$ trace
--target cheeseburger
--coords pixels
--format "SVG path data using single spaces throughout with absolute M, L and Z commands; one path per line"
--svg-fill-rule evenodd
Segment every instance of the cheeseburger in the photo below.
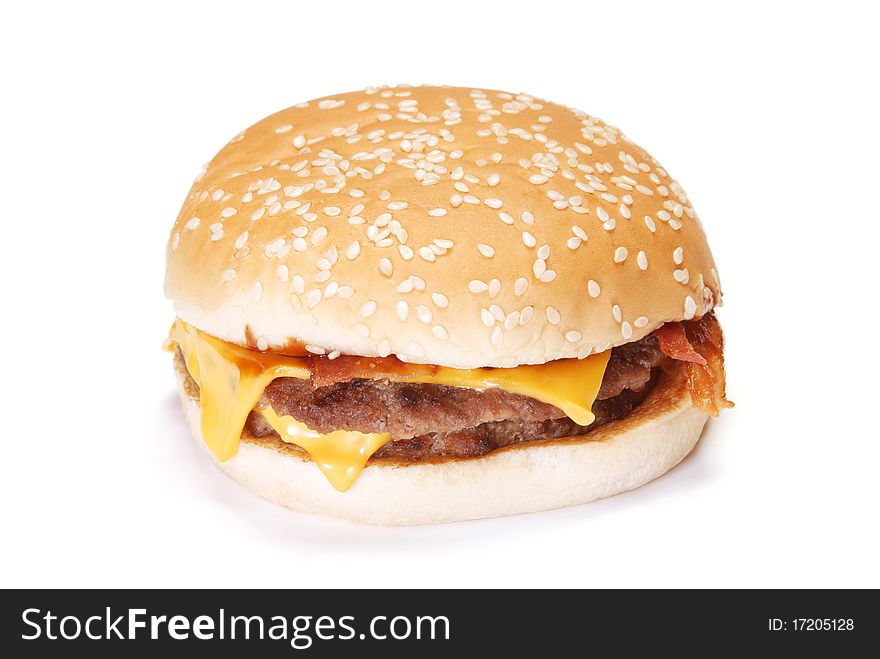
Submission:
M 713 310 L 721 301 L 720 281 L 700 221 L 683 189 L 656 160 L 617 129 L 583 112 L 526 95 L 466 88 L 401 86 L 373 88 L 303 103 L 269 116 L 233 138 L 207 165 L 188 194 L 168 241 L 165 289 L 177 312 L 167 345 L 174 357 L 180 396 L 193 433 L 225 473 L 268 500 L 294 509 L 380 524 L 424 523 L 518 513 L 583 503 L 638 487 L 671 469 L 693 449 L 708 418 L 731 404 L 726 400 L 721 331 Z

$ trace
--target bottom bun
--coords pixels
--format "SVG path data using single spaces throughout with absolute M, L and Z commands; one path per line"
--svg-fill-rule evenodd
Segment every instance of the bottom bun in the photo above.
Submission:
M 709 415 L 693 406 L 683 375 L 679 369 L 667 372 L 643 403 L 623 419 L 606 424 L 587 435 L 515 444 L 476 458 L 451 458 L 412 463 L 376 460 L 370 462 L 348 492 L 337 492 L 314 464 L 310 463 L 302 452 L 276 438 L 243 438 L 237 455 L 217 464 L 223 472 L 268 501 L 299 511 L 342 518 L 362 523 L 386 525 L 405 525 L 464 520 L 532 512 L 586 503 L 634 489 L 662 475 L 688 455 L 697 442 Z M 201 446 L 207 450 L 200 431 L 201 407 L 185 390 L 182 374 L 178 372 L 179 394 L 191 428 Z

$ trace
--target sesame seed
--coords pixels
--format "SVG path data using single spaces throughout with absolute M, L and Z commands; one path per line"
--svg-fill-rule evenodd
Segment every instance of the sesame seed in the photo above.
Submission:
M 333 206 L 323 207 L 323 212 L 327 215 L 333 217 L 340 215 L 341 211 L 340 207 Z
M 414 252 L 409 246 L 403 245 L 398 245 L 398 250 L 402 258 L 407 261 L 411 260 L 414 256 Z
M 520 296 L 524 294 L 528 288 L 529 284 L 528 279 L 521 277 L 516 280 L 515 285 L 514 291 L 516 296 Z
M 427 246 L 423 246 L 419 248 L 418 252 L 421 258 L 428 262 L 432 262 L 436 261 L 436 256 L 434 252 Z
M 471 293 L 479 294 L 484 292 L 488 290 L 488 284 L 480 280 L 473 280 L 469 282 L 468 288 Z
M 495 256 L 495 249 L 488 245 L 483 243 L 479 243 L 477 247 L 480 254 L 488 258 L 491 258 Z
M 267 341 L 266 337 L 261 335 L 257 339 L 257 346 L 258 350 L 263 351 L 268 350 L 269 346 L 268 339 Z
M 513 218 L 507 213 L 502 211 L 503 212 L 499 212 L 499 218 L 504 224 L 512 225 L 514 222 Z
M 696 312 L 697 307 L 695 301 L 689 294 L 685 299 L 685 319 L 689 320 L 693 318 Z
M 582 337 L 582 333 L 576 330 L 570 330 L 564 334 L 566 341 L 571 343 L 575 343 L 580 341 Z
M 629 340 L 632 336 L 633 332 L 632 327 L 628 321 L 624 321 L 621 326 L 622 335 L 625 340 Z
M 441 217 L 446 216 L 448 211 L 443 208 L 434 208 L 429 211 L 429 216 L 434 217 Z
M 360 316 L 363 318 L 368 318 L 372 316 L 376 311 L 378 306 L 376 302 L 372 300 L 370 300 L 363 304 L 360 310 Z
M 493 331 L 491 335 L 491 343 L 496 346 L 500 345 L 503 341 L 503 335 L 502 330 L 500 326 L 496 326 Z
M 646 255 L 644 251 L 640 250 L 637 255 L 637 264 L 640 269 L 644 271 L 648 269 L 648 260 Z
M 379 269 L 382 274 L 388 277 L 392 276 L 393 269 L 391 261 L 387 258 L 384 257 L 379 260 Z
M 675 280 L 679 283 L 683 284 L 687 284 L 689 280 L 689 272 L 687 268 L 682 269 L 677 269 L 673 272 L 673 276 Z
M 677 247 L 673 252 L 673 260 L 676 265 L 680 265 L 683 261 L 683 247 Z
M 536 243 L 536 239 L 529 231 L 523 231 L 522 234 L 522 241 L 524 245 L 530 248 L 534 247 Z
M 309 309 L 314 308 L 321 301 L 322 295 L 320 289 L 311 289 L 306 295 L 306 304 Z
M 486 327 L 492 327 L 495 323 L 495 319 L 492 313 L 486 308 L 482 308 L 480 311 L 481 316 L 481 320 Z
M 588 282 L 588 293 L 592 298 L 596 298 L 600 295 L 601 291 L 599 284 L 591 278 Z
M 553 325 L 558 325 L 561 321 L 561 315 L 557 309 L 552 306 L 547 306 L 546 311 L 546 317 L 549 323 Z
M 649 321 L 649 319 L 645 316 L 639 316 L 634 322 L 635 327 L 640 329 L 646 327 Z
M 355 240 L 350 244 L 346 250 L 346 258 L 349 260 L 355 260 L 360 253 L 360 242 Z
M 407 302 L 401 299 L 396 305 L 396 311 L 397 315 L 400 320 L 405 322 L 407 320 L 409 312 L 409 306 Z
M 535 219 L 533 213 L 529 211 L 523 211 L 521 214 L 521 220 L 526 224 L 530 226 L 534 224 Z
M 549 180 L 546 176 L 538 174 L 534 174 L 529 177 L 529 182 L 535 185 L 540 185 L 547 182 Z
M 503 202 L 499 199 L 495 198 L 489 198 L 484 201 L 485 205 L 489 206 L 490 208 L 497 209 L 501 208 L 503 206 Z M 467 198 L 464 199 L 467 201 Z
M 392 201 L 387 204 L 387 208 L 392 211 L 404 210 L 404 209 L 408 208 L 409 203 L 402 201 Z
M 520 326 L 524 326 L 530 322 L 534 316 L 534 307 L 530 306 L 527 306 L 520 311 L 519 324 Z
M 432 321 L 433 315 L 429 308 L 423 305 L 417 305 L 416 310 L 417 316 L 422 323 L 428 324 Z
M 433 303 L 439 308 L 444 308 L 448 307 L 449 302 L 447 297 L 443 294 L 438 292 L 433 292 L 431 296 Z
M 537 254 L 538 258 L 544 260 L 548 259 L 550 255 L 550 245 L 544 244 L 538 249 Z
M 492 187 L 498 186 L 501 180 L 501 176 L 496 173 L 492 173 L 487 179 L 487 184 Z
M 292 283 L 294 291 L 298 294 L 304 294 L 305 283 L 302 276 L 297 274 L 293 276 Z
M 501 290 L 501 283 L 499 279 L 493 278 L 489 283 L 488 287 L 488 291 L 490 298 L 495 298 Z
M 432 334 L 439 339 L 443 340 L 447 340 L 449 338 L 449 334 L 443 326 L 439 325 L 434 325 L 432 328 Z
M 406 279 L 401 281 L 396 288 L 396 291 L 403 294 L 411 292 L 414 288 L 414 285 L 410 279 Z
M 614 263 L 621 263 L 626 260 L 628 255 L 628 251 L 626 247 L 620 246 L 615 249 L 614 255 Z
M 242 249 L 246 245 L 248 238 L 250 232 L 246 231 L 240 234 L 234 243 L 234 247 L 237 249 Z
M 612 315 L 615 321 L 620 323 L 622 318 L 621 308 L 616 304 L 612 306 Z
M 185 228 L 192 231 L 196 229 L 199 225 L 201 221 L 199 217 L 193 217 L 186 223 Z
M 656 232 L 656 225 L 652 217 L 648 216 L 644 216 L 644 222 L 647 227 L 652 233 Z

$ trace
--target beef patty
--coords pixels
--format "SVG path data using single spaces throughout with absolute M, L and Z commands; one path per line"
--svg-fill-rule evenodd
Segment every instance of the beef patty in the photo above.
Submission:
M 658 367 L 665 358 L 656 337 L 651 336 L 613 349 L 593 411 L 597 419 L 589 426 L 577 425 L 557 407 L 499 389 L 476 390 L 442 385 L 405 383 L 382 380 L 356 379 L 314 387 L 312 381 L 293 378 L 277 378 L 266 388 L 261 402 L 272 406 L 278 414 L 291 416 L 322 433 L 340 429 L 373 433 L 388 432 L 392 438 L 374 456 L 413 460 L 435 456 L 471 457 L 484 454 L 498 447 L 520 442 L 585 434 L 610 421 L 624 417 L 645 398 L 660 376 Z M 261 414 L 252 412 L 247 419 L 246 432 L 256 437 L 278 436 Z M 197 393 L 197 385 L 188 377 L 188 391 Z M 182 354 L 177 350 L 178 363 L 183 368 Z

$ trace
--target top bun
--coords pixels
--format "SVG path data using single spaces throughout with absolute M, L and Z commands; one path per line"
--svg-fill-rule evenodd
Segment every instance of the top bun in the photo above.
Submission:
M 399 86 L 337 95 L 297 105 L 272 115 L 239 134 L 216 155 L 195 182 L 176 221 L 168 243 L 165 289 L 181 319 L 218 338 L 264 350 L 299 341 L 312 352 L 383 356 L 393 354 L 406 361 L 465 368 L 540 363 L 561 358 L 580 357 L 641 338 L 660 324 L 702 315 L 720 300 L 719 282 L 704 231 L 682 187 L 650 155 L 615 128 L 580 111 L 521 94 L 463 88 Z

